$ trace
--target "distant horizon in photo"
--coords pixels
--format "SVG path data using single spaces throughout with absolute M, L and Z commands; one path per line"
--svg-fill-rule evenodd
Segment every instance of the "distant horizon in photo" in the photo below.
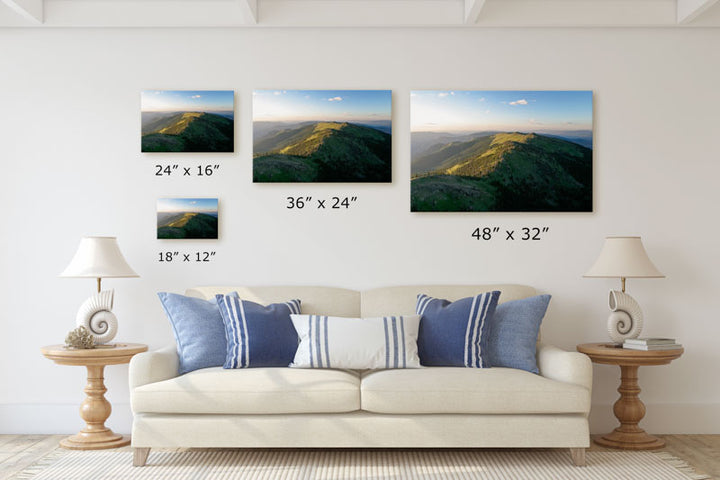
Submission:
M 234 112 L 234 91 L 212 91 L 180 90 L 150 90 L 141 92 L 141 112 L 218 112 L 229 113 Z
M 217 215 L 218 207 L 218 198 L 161 198 L 157 200 L 157 212 L 187 212 L 213 214 Z
M 319 121 L 344 123 L 391 122 L 391 102 L 392 92 L 388 90 L 254 90 L 253 95 L 253 122 L 292 122 L 297 123 Z
M 424 90 L 411 92 L 411 133 L 426 132 L 466 133 L 491 131 L 496 132 L 547 133 L 592 132 L 592 91 L 438 91 Z

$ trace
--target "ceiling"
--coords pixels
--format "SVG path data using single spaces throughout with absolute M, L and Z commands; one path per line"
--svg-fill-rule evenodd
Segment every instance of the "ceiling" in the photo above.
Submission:
M 264 27 L 385 27 L 408 26 L 519 27 L 720 27 L 720 0 L 715 0 L 0 0 L 0 27 Z

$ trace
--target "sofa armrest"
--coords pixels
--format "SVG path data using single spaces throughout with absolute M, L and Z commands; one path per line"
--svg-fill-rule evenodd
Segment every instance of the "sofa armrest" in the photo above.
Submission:
M 175 345 L 171 345 L 159 350 L 150 352 L 146 352 L 136 355 L 131 359 L 129 367 L 129 383 L 131 392 L 137 387 L 147 384 L 161 381 L 176 377 L 178 376 L 179 359 Z
M 554 346 L 540 343 L 537 348 L 537 361 L 540 375 L 553 380 L 580 385 L 592 392 L 592 362 L 587 356 L 578 352 L 572 352 L 566 351 Z

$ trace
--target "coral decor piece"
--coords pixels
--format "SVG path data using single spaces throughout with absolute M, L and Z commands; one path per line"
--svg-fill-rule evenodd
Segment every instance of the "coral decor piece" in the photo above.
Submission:
M 95 338 L 88 329 L 83 326 L 80 326 L 68 333 L 65 339 L 66 348 L 83 349 L 95 349 Z

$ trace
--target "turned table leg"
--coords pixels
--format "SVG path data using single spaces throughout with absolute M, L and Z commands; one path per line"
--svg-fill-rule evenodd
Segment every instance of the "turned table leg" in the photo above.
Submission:
M 105 426 L 105 422 L 110 415 L 112 410 L 111 405 L 107 400 L 104 395 L 107 390 L 104 384 L 104 365 L 87 365 L 87 384 L 84 391 L 87 395 L 80 407 L 80 416 L 87 424 L 79 433 L 61 441 L 60 445 L 65 448 L 79 450 L 87 450 L 113 448 L 129 445 L 130 439 L 115 433 Z
M 663 440 L 649 434 L 639 427 L 639 422 L 645 415 L 645 406 L 639 398 L 640 389 L 638 383 L 638 366 L 620 365 L 621 371 L 621 384 L 618 390 L 620 398 L 614 405 L 614 414 L 621 424 L 614 431 L 595 439 L 596 444 L 608 447 L 636 450 L 644 450 L 662 448 L 666 444 Z

